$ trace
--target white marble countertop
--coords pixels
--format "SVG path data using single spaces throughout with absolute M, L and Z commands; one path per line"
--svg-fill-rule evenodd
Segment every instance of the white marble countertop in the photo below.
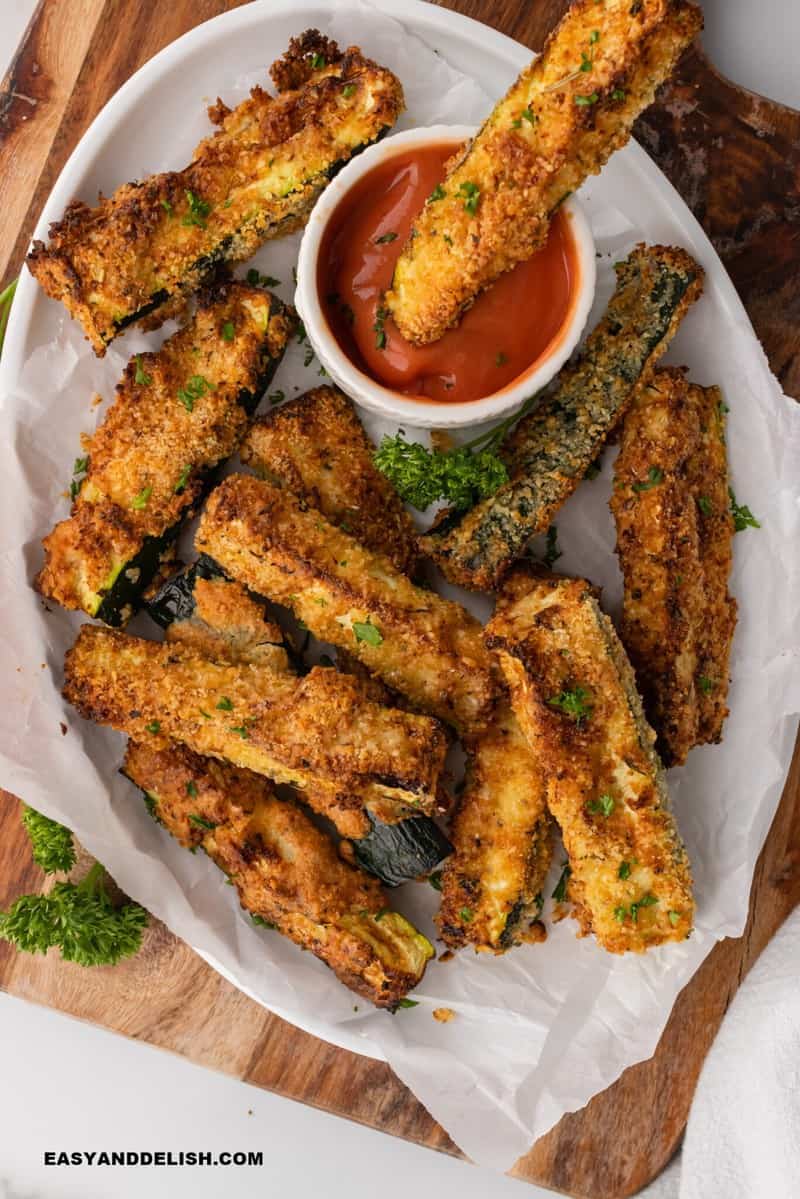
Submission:
M 460 1199 L 544 1198 L 553 1193 L 505 1178 L 276 1096 L 190 1064 L 184 1060 L 0 993 L 2 1065 L 0 1072 L 0 1199 L 157 1199 L 161 1196 L 217 1199 L 228 1189 L 242 1199 L 276 1196 L 293 1199 L 315 1196 L 355 1199 L 404 1199 L 408 1194 L 447 1195 L 458 1191 Z M 796 48 L 800 40 L 800 5 L 791 0 L 704 0 L 707 26 L 705 44 L 714 63 L 732 80 L 800 109 L 800 78 L 796 65 Z M 264 1151 L 261 1167 L 57 1167 L 44 1165 L 44 1152 L 62 1149 Z M 0 70 L 5 70 L 37 0 L 1 0 L 0 5 Z M 679 1161 L 646 1192 L 647 1199 L 672 1199 L 678 1192 Z

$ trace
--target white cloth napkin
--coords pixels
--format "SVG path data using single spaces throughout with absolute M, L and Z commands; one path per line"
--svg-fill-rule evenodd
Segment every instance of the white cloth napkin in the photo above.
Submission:
M 688 1122 L 682 1156 L 642 1193 L 639 1199 L 798 1199 L 800 1190 L 800 908 L 790 916 L 757 961 L 731 1004 L 703 1067 Z

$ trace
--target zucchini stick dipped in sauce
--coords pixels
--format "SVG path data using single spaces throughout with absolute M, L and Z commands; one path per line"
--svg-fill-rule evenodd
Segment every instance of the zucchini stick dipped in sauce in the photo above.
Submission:
M 148 611 L 166 630 L 166 641 L 183 645 L 207 658 L 262 666 L 268 670 L 288 672 L 299 657 L 284 639 L 281 630 L 264 616 L 264 607 L 239 584 L 227 579 L 213 561 L 202 556 L 193 566 L 171 578 L 148 605 Z M 453 848 L 432 818 L 404 802 L 363 797 L 340 790 L 336 785 L 315 780 L 299 796 L 314 810 L 331 820 L 340 835 L 348 839 L 355 861 L 389 885 L 396 885 L 432 871 Z M 381 694 L 372 695 L 373 681 L 368 688 L 362 684 L 364 697 L 388 707 L 394 706 L 380 683 Z
M 294 317 L 270 293 L 236 282 L 220 284 L 204 296 L 191 322 L 163 343 L 160 351 L 136 355 L 128 364 L 112 406 L 87 445 L 87 456 L 76 463 L 84 478 L 75 488 L 73 512 L 44 539 L 45 563 L 34 584 L 43 596 L 116 626 L 126 624 L 169 552 L 182 521 L 193 512 L 207 489 L 213 471 L 236 450 L 262 394 L 279 365 L 294 326 Z
M 65 660 L 65 698 L 85 717 L 110 726 L 159 749 L 176 740 L 196 752 L 228 761 L 306 791 L 317 785 L 355 796 L 352 805 L 360 807 L 364 799 L 396 801 L 430 811 L 437 807 L 439 780 L 446 750 L 446 738 L 440 724 L 426 717 L 382 708 L 366 699 L 359 684 L 338 672 L 316 667 L 302 679 L 254 665 L 210 661 L 178 645 L 141 640 L 114 630 L 84 624 Z
M 402 915 L 389 909 L 378 881 L 343 861 L 330 841 L 295 803 L 276 798 L 271 783 L 252 772 L 208 759 L 177 745 L 158 750 L 141 743 L 130 743 L 122 770 L 145 794 L 153 816 L 186 847 L 202 847 L 236 887 L 243 908 L 325 962 L 345 985 L 377 1006 L 392 1008 L 419 982 L 434 951 L 429 942 Z
M 584 477 L 640 387 L 646 386 L 690 305 L 702 294 L 703 271 L 684 250 L 640 245 L 617 268 L 617 287 L 604 317 L 588 338 L 576 361 L 561 372 L 555 386 L 532 412 L 523 418 L 501 444 L 500 455 L 507 467 L 509 479 L 492 495 L 469 510 L 443 511 L 421 543 L 450 581 L 472 589 L 494 590 L 513 562 L 521 557 L 530 539 L 549 528 L 556 513 Z
M 385 306 L 405 340 L 418 345 L 436 341 L 457 321 L 482 290 L 545 244 L 554 210 L 592 174 L 598 173 L 613 151 L 627 143 L 635 119 L 652 101 L 659 85 L 669 76 L 678 59 L 702 27 L 701 10 L 686 0 L 603 0 L 576 0 L 548 39 L 541 55 L 522 73 L 473 139 L 452 159 L 445 180 L 428 199 L 397 262 Z
M 376 675 L 423 710 L 438 716 L 461 731 L 482 726 L 489 717 L 496 697 L 490 657 L 483 644 L 480 624 L 459 605 L 414 585 L 394 567 L 388 557 L 374 553 L 283 489 L 245 475 L 232 475 L 216 488 L 205 508 L 196 537 L 196 548 L 212 556 L 229 574 L 255 592 L 290 608 L 317 638 L 353 652 Z
M 280 93 L 274 98 L 259 87 L 232 112 L 220 100 L 208 113 L 220 129 L 197 146 L 191 163 L 184 170 L 156 175 L 142 182 L 126 184 L 94 208 L 75 200 L 61 221 L 51 226 L 49 243 L 34 242 L 27 265 L 49 296 L 62 301 L 82 326 L 97 355 L 129 324 L 146 318 L 157 325 L 176 313 L 219 264 L 247 260 L 263 242 L 302 226 L 329 179 L 351 156 L 389 130 L 403 109 L 402 87 L 396 77 L 352 48 L 344 52 L 313 29 L 292 41 L 287 53 L 270 71 Z
M 691 932 L 694 909 L 688 860 L 670 810 L 663 769 L 654 748 L 655 735 L 646 721 L 630 664 L 609 620 L 601 611 L 593 588 L 583 580 L 541 576 L 518 566 L 500 594 L 497 613 L 487 627 L 487 641 L 499 657 L 519 723 L 546 776 L 548 806 L 560 826 L 571 869 L 567 892 L 584 935 L 591 932 L 608 952 L 640 952 L 665 942 L 684 940 Z
M 243 462 L 252 467 L 260 477 L 286 488 L 321 513 L 332 524 L 351 534 L 365 547 L 390 558 L 398 570 L 413 577 L 420 562 L 415 527 L 395 489 L 373 462 L 374 449 L 350 400 L 337 389 L 327 386 L 312 390 L 256 420 L 239 451 Z
M 552 855 L 552 823 L 546 804 L 545 777 L 509 705 L 503 703 L 487 731 L 467 740 L 468 765 L 465 787 L 459 799 L 450 831 L 456 851 L 444 866 L 441 879 L 442 903 L 437 920 L 442 938 L 451 949 L 471 944 L 476 950 L 500 953 L 521 942 L 544 940 L 545 932 L 538 920 L 542 909 L 542 890 Z
M 649 719 L 658 734 L 660 755 L 668 765 L 683 763 L 692 747 L 707 741 L 719 741 L 726 711 L 730 647 L 736 620 L 736 604 L 727 592 L 734 527 L 729 505 L 723 410 L 719 389 L 692 386 L 680 370 L 660 370 L 650 387 L 639 391 L 624 421 L 611 502 L 617 530 L 617 549 L 625 583 L 621 635 L 633 665 Z

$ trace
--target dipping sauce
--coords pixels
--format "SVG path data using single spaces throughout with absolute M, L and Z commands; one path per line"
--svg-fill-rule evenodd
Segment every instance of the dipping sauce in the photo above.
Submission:
M 427 198 L 445 177 L 444 166 L 459 144 L 448 143 L 405 150 L 377 165 L 355 185 L 334 210 L 320 248 L 317 283 L 321 305 L 340 348 L 360 370 L 391 390 L 425 401 L 467 402 L 498 393 L 536 365 L 558 344 L 578 290 L 578 263 L 568 215 L 556 212 L 545 247 L 501 277 L 469 308 L 458 326 L 431 345 L 416 348 L 403 339 L 390 317 L 378 319 L 382 296 L 390 284 L 395 263 Z

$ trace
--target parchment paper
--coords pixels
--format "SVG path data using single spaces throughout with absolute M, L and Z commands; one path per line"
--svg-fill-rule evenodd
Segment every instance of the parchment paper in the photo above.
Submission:
M 29 585 L 41 562 L 40 539 L 69 507 L 64 496 L 81 433 L 101 419 L 127 356 L 160 343 L 170 327 L 150 336 L 132 331 L 99 362 L 57 304 L 44 304 L 37 344 L 0 408 L 0 574 L 4 607 L 0 636 L 0 776 L 4 787 L 71 827 L 125 889 L 185 940 L 202 950 L 253 996 L 292 1018 L 315 1021 L 334 1038 L 346 1026 L 368 1053 L 379 1051 L 469 1156 L 487 1165 L 505 1169 L 567 1111 L 577 1109 L 633 1063 L 651 1056 L 677 995 L 718 939 L 742 932 L 753 868 L 776 807 L 790 758 L 800 700 L 796 666 L 798 646 L 798 464 L 800 409 L 781 393 L 749 325 L 712 286 L 687 320 L 668 358 L 689 365 L 697 382 L 722 384 L 730 409 L 729 446 L 735 490 L 763 524 L 736 537 L 732 588 L 741 603 L 724 745 L 694 750 L 687 766 L 669 773 L 676 814 L 693 862 L 698 903 L 697 928 L 690 940 L 637 957 L 615 958 L 576 936 L 571 920 L 551 925 L 547 943 L 515 949 L 501 959 L 464 951 L 453 962 L 432 964 L 415 996 L 420 1005 L 393 1015 L 366 1009 L 320 963 L 271 932 L 257 929 L 239 909 L 235 893 L 208 860 L 187 853 L 150 819 L 136 789 L 118 775 L 124 738 L 81 721 L 60 699 L 63 656 L 82 620 L 44 606 Z M 400 126 L 480 121 L 493 100 L 392 19 L 365 5 L 352 5 L 334 14 L 326 31 L 345 44 L 354 41 L 400 74 L 409 107 Z M 612 290 L 612 263 L 640 240 L 676 238 L 674 219 L 641 198 L 636 167 L 621 156 L 582 192 L 597 237 L 599 281 L 593 324 Z M 615 615 L 621 590 L 607 505 L 613 450 L 606 451 L 602 476 L 582 485 L 557 518 L 563 569 L 602 584 L 607 609 Z M 437 894 L 426 884 L 410 884 L 393 895 L 393 901 L 432 937 Z M 278 293 L 290 300 L 298 240 L 294 237 L 261 250 L 256 264 L 283 279 Z M 291 396 L 319 382 L 317 360 L 303 366 L 305 347 L 294 346 L 273 385 Z M 239 102 L 257 76 L 240 75 L 230 63 L 220 64 L 220 92 L 229 103 Z M 156 145 L 142 172 L 182 165 L 192 142 L 167 153 Z M 443 1026 L 430 1013 L 438 1006 L 451 1007 L 457 1017 Z M 196 113 L 181 136 L 203 135 L 202 113 Z M 140 616 L 131 629 L 154 637 L 154 627 Z M 489 605 L 470 596 L 468 606 L 484 619 Z M 374 436 L 393 428 L 371 418 L 366 422 Z M 546 893 L 549 897 L 562 863 L 558 852 Z M 100 392 L 107 404 L 92 408 L 93 393 Z

